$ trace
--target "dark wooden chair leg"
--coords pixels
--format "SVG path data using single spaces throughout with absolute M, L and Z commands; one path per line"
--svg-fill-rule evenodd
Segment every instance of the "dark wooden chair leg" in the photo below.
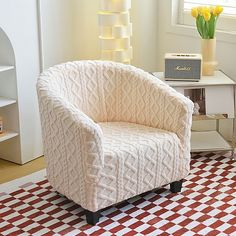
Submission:
M 170 183 L 170 191 L 173 193 L 181 192 L 183 180 L 179 180 L 181 181 L 177 181 Z
M 95 212 L 92 212 L 88 210 L 85 210 L 86 220 L 88 224 L 93 225 L 97 225 L 95 224 L 99 222 L 100 215 L 100 212 L 99 211 Z

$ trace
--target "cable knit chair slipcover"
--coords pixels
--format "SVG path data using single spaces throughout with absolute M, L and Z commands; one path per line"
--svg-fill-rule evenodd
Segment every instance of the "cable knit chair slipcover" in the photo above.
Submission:
M 38 80 L 37 87 L 44 145 L 44 150 L 47 166 L 47 178 L 54 189 L 81 206 L 85 209 L 87 222 L 95 225 L 99 219 L 99 210 L 139 194 L 170 183 L 170 191 L 175 192 L 181 191 L 182 179 L 188 175 L 190 166 L 190 133 L 193 105 L 191 101 L 148 73 L 132 66 L 113 62 L 97 61 L 77 61 L 54 66 L 42 74 Z

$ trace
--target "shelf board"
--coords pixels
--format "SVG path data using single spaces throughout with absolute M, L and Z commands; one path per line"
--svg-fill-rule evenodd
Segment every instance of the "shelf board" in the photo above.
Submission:
M 196 132 L 192 131 L 191 136 L 191 152 L 214 151 L 224 151 L 233 150 L 233 147 L 216 131 L 206 131 Z
M 1 134 L 0 135 L 0 142 L 2 142 L 8 140 L 17 136 L 18 136 L 18 133 L 10 131 L 5 131 Z
M 2 97 L 0 97 L 0 107 L 2 107 L 10 105 L 16 103 L 16 100 Z
M 228 118 L 228 114 L 214 114 L 210 115 L 193 115 L 192 117 L 193 121 L 208 120 L 213 120 L 222 119 L 226 119 Z
M 6 66 L 0 65 L 0 72 L 2 72 L 14 69 L 14 66 Z
M 163 72 L 152 72 L 153 75 L 159 79 L 163 81 L 172 87 L 197 87 L 208 86 L 221 85 L 235 85 L 236 83 L 236 82 L 231 79 L 221 71 L 215 71 L 215 75 L 211 76 L 202 76 L 200 80 L 198 82 L 184 81 L 165 81 L 164 74 Z

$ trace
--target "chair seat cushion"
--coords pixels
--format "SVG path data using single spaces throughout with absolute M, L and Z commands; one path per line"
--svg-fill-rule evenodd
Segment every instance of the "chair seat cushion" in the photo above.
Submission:
M 123 122 L 101 122 L 98 123 L 101 128 L 103 132 L 103 146 L 105 154 L 112 152 L 122 152 L 126 153 L 138 151 L 141 147 L 144 152 L 150 149 L 157 150 L 158 147 L 164 149 L 164 151 L 169 152 L 175 148 L 176 142 L 180 143 L 176 134 L 168 131 L 150 127 L 133 123 Z
M 100 200 L 104 200 L 108 201 L 102 205 L 109 205 L 109 201 L 114 202 L 118 202 L 140 193 L 144 192 L 171 182 L 173 180 L 177 180 L 182 168 L 179 159 L 180 141 L 176 134 L 166 131 L 142 125 L 132 123 L 120 122 L 102 122 L 97 124 L 102 128 L 103 136 L 104 166 L 101 177 L 99 181 L 100 188 Z

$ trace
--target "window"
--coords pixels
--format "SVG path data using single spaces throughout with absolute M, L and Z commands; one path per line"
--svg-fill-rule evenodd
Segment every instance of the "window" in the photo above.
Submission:
M 207 6 L 211 5 L 212 6 L 220 5 L 225 8 L 223 12 L 220 16 L 217 23 L 217 30 L 220 30 L 232 32 L 236 32 L 236 0 L 180 0 L 179 9 L 180 7 L 179 16 L 179 23 L 185 25 L 195 25 L 195 21 L 193 17 L 191 15 L 191 9 L 192 7 L 203 6 Z

